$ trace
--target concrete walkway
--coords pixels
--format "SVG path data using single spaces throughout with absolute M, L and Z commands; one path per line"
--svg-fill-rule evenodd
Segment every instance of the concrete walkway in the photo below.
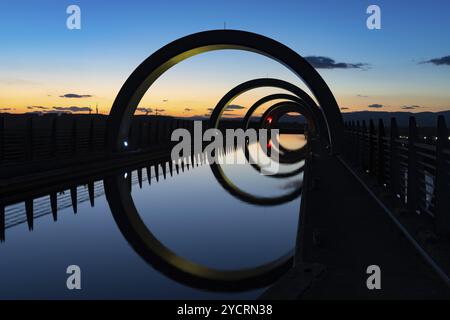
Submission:
M 364 186 L 337 156 L 330 156 L 325 152 L 315 151 L 313 158 L 308 160 L 305 176 L 305 186 L 302 193 L 301 221 L 297 243 L 296 262 L 294 268 L 264 293 L 260 299 L 446 299 L 450 299 L 450 287 L 426 261 L 417 249 Z M 367 285 L 367 268 L 373 264 L 381 268 L 381 290 L 368 290 Z
M 310 166 L 306 192 L 307 200 L 302 208 L 303 220 L 303 237 L 299 237 L 297 260 L 324 265 L 327 270 L 320 279 L 314 281 L 309 289 L 301 296 L 306 299 L 325 298 L 344 299 L 348 298 L 415 299 L 450 299 L 450 289 L 418 252 L 417 248 L 409 241 L 389 216 L 338 157 L 317 152 Z M 369 276 L 366 271 L 369 265 L 378 265 L 381 269 L 381 290 L 368 290 L 366 283 Z

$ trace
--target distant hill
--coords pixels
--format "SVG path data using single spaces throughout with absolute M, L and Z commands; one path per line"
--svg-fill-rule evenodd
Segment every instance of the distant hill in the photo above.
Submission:
M 415 115 L 418 126 L 425 127 L 436 127 L 437 123 L 437 116 L 442 115 L 445 117 L 447 125 L 450 126 L 450 111 L 436 112 L 438 113 L 428 112 L 421 112 L 417 113 L 405 112 L 392 112 L 370 111 L 362 111 L 360 112 L 354 112 L 342 113 L 343 115 L 344 121 L 358 121 L 367 120 L 373 119 L 374 121 L 378 121 L 378 119 L 382 119 L 385 125 L 389 127 L 390 119 L 393 117 L 396 117 L 398 126 L 403 127 L 407 127 L 409 123 L 409 118 Z
M 415 115 L 418 126 L 423 127 L 436 127 L 437 123 L 437 116 L 442 115 L 445 117 L 447 124 L 450 128 L 450 111 L 436 112 L 438 113 L 430 112 L 421 112 L 417 113 L 407 112 L 394 112 L 372 111 L 362 111 L 358 112 L 350 112 L 342 113 L 344 121 L 361 121 L 366 120 L 367 123 L 371 119 L 377 122 L 381 118 L 386 126 L 389 126 L 391 117 L 396 117 L 398 126 L 403 127 L 407 127 L 409 123 L 409 118 Z M 296 122 L 300 120 L 298 116 L 288 116 L 283 117 L 283 122 Z M 184 119 L 197 120 L 206 120 L 210 118 L 203 116 L 194 116 Z

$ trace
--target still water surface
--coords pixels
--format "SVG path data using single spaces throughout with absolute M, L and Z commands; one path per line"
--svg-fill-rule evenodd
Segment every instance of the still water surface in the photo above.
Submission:
M 193 288 L 176 282 L 155 269 L 138 255 L 119 231 L 104 194 L 102 181 L 95 181 L 95 204 L 92 208 L 88 200 L 86 186 L 78 186 L 78 209 L 75 215 L 67 192 L 58 195 L 58 221 L 54 222 L 50 213 L 49 196 L 34 200 L 34 230 L 29 232 L 26 221 L 6 229 L 6 241 L 0 244 L 0 299 L 25 298 L 121 298 L 154 299 L 255 299 L 263 292 L 264 288 L 236 293 L 218 292 Z M 142 189 L 138 184 L 136 170 L 132 174 L 133 185 L 131 193 L 136 207 L 144 223 L 162 243 L 180 256 L 209 267 L 227 270 L 254 267 L 279 257 L 292 250 L 295 244 L 300 202 L 299 198 L 277 206 L 263 206 L 246 203 L 225 191 L 215 178 L 208 165 L 202 165 L 165 179 L 161 176 L 156 180 L 154 168 L 151 172 L 151 185 L 144 169 Z M 223 168 L 227 175 L 236 185 L 250 193 L 262 196 L 279 196 L 290 191 L 302 182 L 302 174 L 283 179 L 262 176 L 248 165 L 227 165 Z M 70 265 L 78 265 L 81 269 L 81 290 L 67 290 L 66 285 L 66 268 Z M 6 207 L 6 216 L 10 223 L 24 212 L 24 202 Z M 235 151 L 238 157 L 243 157 L 242 151 Z M 289 170 L 297 165 L 284 166 Z

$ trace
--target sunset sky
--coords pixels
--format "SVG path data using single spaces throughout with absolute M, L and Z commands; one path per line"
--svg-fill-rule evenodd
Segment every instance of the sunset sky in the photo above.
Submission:
M 134 0 L 120 1 L 2 0 L 0 4 L 0 112 L 22 113 L 36 111 L 63 111 L 84 112 L 97 104 L 101 113 L 108 113 L 118 91 L 132 71 L 147 57 L 165 44 L 191 33 L 207 30 L 228 28 L 250 31 L 270 37 L 285 44 L 319 67 L 317 57 L 326 57 L 318 70 L 330 87 L 343 111 L 375 110 L 380 111 L 435 111 L 450 110 L 450 2 L 446 0 L 414 1 L 368 1 L 362 0 L 330 1 L 279 0 L 275 1 L 195 1 L 140 1 Z M 149 90 L 140 104 L 140 108 L 160 109 L 163 114 L 179 116 L 205 115 L 229 89 L 245 81 L 266 76 L 283 79 L 305 87 L 291 72 L 276 62 L 253 53 L 228 50 L 203 54 L 184 61 L 167 72 Z M 369 30 L 366 26 L 366 9 L 371 3 L 381 6 L 382 30 Z M 67 30 L 66 25 L 66 9 L 71 3 L 81 7 L 81 30 Z M 265 94 L 280 92 L 272 89 L 258 89 L 238 98 L 233 104 L 247 107 Z M 242 114 L 243 110 L 237 109 L 230 114 Z

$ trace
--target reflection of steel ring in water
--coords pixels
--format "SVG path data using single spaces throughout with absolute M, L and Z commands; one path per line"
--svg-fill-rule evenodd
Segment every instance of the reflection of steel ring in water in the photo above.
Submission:
M 304 170 L 304 162 L 303 162 L 300 167 L 294 170 L 287 172 L 278 172 L 273 174 L 267 175 L 266 176 L 270 178 L 286 178 L 295 176 L 303 172 Z M 245 156 L 247 161 L 250 165 L 253 168 L 258 172 L 262 172 L 262 169 L 251 156 L 249 151 L 248 148 L 248 144 L 244 144 L 246 145 L 240 146 L 243 148 L 243 152 Z M 300 161 L 296 161 L 298 162 L 302 162 L 303 161 L 301 159 Z
M 274 260 L 257 267 L 234 270 L 222 270 L 209 268 L 191 261 L 179 256 L 161 243 L 143 222 L 134 204 L 129 187 L 122 174 L 105 179 L 104 184 L 106 197 L 115 220 L 121 232 L 132 247 L 143 259 L 165 275 L 176 281 L 192 287 L 215 291 L 242 291 L 264 287 L 274 282 L 292 266 L 293 260 L 293 250 Z
M 342 117 L 336 100 L 325 82 L 315 69 L 303 58 L 294 51 L 282 44 L 272 39 L 253 33 L 235 30 L 215 30 L 193 34 L 179 39 L 163 47 L 150 56 L 135 69 L 122 87 L 113 104 L 108 119 L 107 140 L 111 151 L 120 151 L 126 149 L 126 142 L 128 138 L 131 119 L 143 96 L 154 82 L 167 70 L 176 64 L 188 58 L 201 53 L 215 50 L 232 49 L 251 51 L 267 56 L 283 64 L 305 82 L 316 98 L 325 117 L 328 129 L 329 138 L 333 152 L 338 152 L 343 148 L 344 132 Z
M 226 175 L 223 170 L 221 166 L 215 162 L 213 162 L 210 167 L 215 177 L 222 187 L 228 192 L 232 195 L 245 202 L 256 205 L 267 206 L 273 206 L 282 204 L 293 200 L 299 197 L 302 189 L 300 185 L 294 189 L 290 192 L 286 194 L 279 196 L 270 197 L 256 196 L 244 191 L 234 184 Z
M 313 103 L 312 105 L 309 105 L 308 110 L 309 116 L 305 112 L 305 117 L 307 118 L 310 129 L 312 135 L 320 134 L 320 131 L 326 131 L 321 135 L 326 135 L 327 129 L 325 121 L 322 114 L 320 110 L 317 106 L 312 99 L 305 101 L 296 96 L 288 94 L 273 94 L 264 97 L 259 100 L 252 105 L 247 111 L 244 117 L 243 122 L 243 130 L 247 129 L 249 125 L 251 117 L 258 108 L 262 105 L 268 102 L 275 100 L 283 100 L 296 102 L 300 104 Z M 307 95 L 305 91 L 303 97 L 305 99 Z M 298 89 L 299 92 L 304 91 L 299 88 Z M 308 120 L 311 119 L 311 121 Z

